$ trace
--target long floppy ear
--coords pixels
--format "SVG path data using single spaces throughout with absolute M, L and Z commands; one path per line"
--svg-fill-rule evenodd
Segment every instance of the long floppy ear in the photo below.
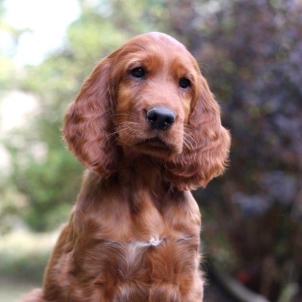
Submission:
M 228 159 L 230 144 L 230 137 L 229 132 L 221 126 L 220 109 L 211 92 L 205 79 L 200 74 L 199 82 L 196 86 L 195 106 L 189 120 L 188 125 L 185 125 L 184 142 L 183 152 L 170 162 L 166 163 L 167 175 L 168 179 L 180 190 L 191 190 L 200 187 L 205 187 L 211 179 L 223 173 Z
M 110 59 L 107 57 L 98 64 L 92 73 L 84 83 L 79 94 L 76 99 L 69 107 L 66 114 L 63 130 L 64 137 L 67 143 L 69 148 L 81 163 L 83 163 L 87 168 L 100 174 L 106 178 L 115 171 L 117 166 L 117 148 L 114 143 L 113 126 L 113 108 L 112 95 L 109 81 L 111 65 Z

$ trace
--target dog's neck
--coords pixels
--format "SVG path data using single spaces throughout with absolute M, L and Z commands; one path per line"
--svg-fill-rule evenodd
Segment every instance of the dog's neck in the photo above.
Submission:
M 145 188 L 151 190 L 155 189 L 156 190 L 160 189 L 166 181 L 165 180 L 165 174 L 163 169 L 161 163 L 153 158 L 146 156 L 142 156 L 138 157 L 134 157 L 124 161 L 122 165 L 120 165 L 119 169 L 114 176 L 119 185 L 125 185 L 129 188 L 130 185 L 134 189 Z
M 149 199 L 154 200 L 155 203 L 161 200 L 161 204 L 156 204 L 155 207 L 160 207 L 164 204 L 165 200 L 171 200 L 171 194 L 174 200 L 183 193 L 172 186 L 165 176 L 164 168 L 162 163 L 147 156 L 141 156 L 139 157 L 128 158 L 128 160 L 124 160 L 116 173 L 112 174 L 109 178 L 105 179 L 96 173 L 87 171 L 85 175 L 79 200 L 89 200 L 90 192 L 94 192 L 94 197 L 99 194 L 101 198 L 107 198 L 107 196 L 115 194 L 119 199 L 124 200 L 125 199 L 133 205 L 134 209 L 139 206 L 142 194 L 148 195 Z M 82 194 L 84 198 L 80 198 Z
M 170 213 L 176 213 L 173 209 L 177 208 L 177 214 L 180 211 L 187 211 L 188 205 L 192 199 L 187 191 L 180 191 L 175 188 L 166 180 L 163 165 L 159 162 L 154 161 L 142 156 L 131 163 L 124 161 L 116 173 L 105 179 L 96 173 L 88 171 L 86 172 L 81 190 L 73 213 L 74 225 L 80 228 L 85 228 L 85 225 L 94 225 L 95 230 L 102 226 L 104 235 L 101 240 L 120 241 L 126 242 L 134 241 L 139 244 L 148 242 L 148 245 L 159 245 L 161 241 L 166 235 L 167 230 L 181 223 Z M 179 235 L 177 230 L 177 236 L 183 237 L 182 231 Z M 184 229 L 185 225 L 179 228 Z

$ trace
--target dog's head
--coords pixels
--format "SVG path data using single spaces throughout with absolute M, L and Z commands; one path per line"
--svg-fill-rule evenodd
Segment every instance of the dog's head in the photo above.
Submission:
M 206 81 L 200 72 L 198 65 L 192 56 L 183 45 L 168 35 L 157 33 L 149 33 L 134 37 L 99 63 L 84 84 L 77 98 L 70 106 L 65 117 L 64 136 L 70 149 L 81 162 L 88 168 L 106 177 L 117 171 L 120 159 L 130 154 L 135 155 L 145 154 L 158 160 L 165 168 L 166 176 L 174 185 L 183 190 L 206 185 L 210 179 L 222 173 L 226 162 L 230 143 L 229 133 L 221 126 L 219 106 L 213 98 Z

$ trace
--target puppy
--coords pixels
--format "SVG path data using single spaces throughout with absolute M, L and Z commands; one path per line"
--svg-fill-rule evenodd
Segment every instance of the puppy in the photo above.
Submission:
M 209 181 L 223 172 L 227 160 L 230 144 L 230 134 L 221 124 L 219 108 L 195 60 L 183 45 L 170 36 L 160 33 L 149 33 L 135 37 L 110 54 L 99 63 L 83 85 L 78 96 L 68 109 L 63 130 L 65 139 L 70 150 L 87 169 L 79 195 L 67 225 L 63 228 L 45 273 L 43 289 L 36 289 L 24 297 L 23 301 L 58 302 L 143 302 L 199 302 L 203 300 L 203 279 L 199 267 L 199 256 L 201 216 L 197 204 L 189 190 L 206 186 Z

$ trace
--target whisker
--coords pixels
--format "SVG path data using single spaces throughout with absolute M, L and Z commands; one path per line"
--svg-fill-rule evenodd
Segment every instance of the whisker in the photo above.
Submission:
M 118 142 L 123 143 L 123 142 L 119 136 L 119 132 L 122 131 L 125 138 L 131 140 L 135 140 L 137 137 L 137 129 L 138 123 L 134 121 L 125 121 L 117 125 L 115 131 L 109 134 L 107 138 L 107 140 L 113 139 L 112 140 L 112 142 Z M 182 136 L 183 138 L 183 150 L 182 152 L 186 155 L 190 154 L 194 150 L 196 149 L 197 143 L 194 139 L 194 132 L 196 132 L 196 130 L 193 126 L 186 124 L 183 129 L 174 128 L 174 133 L 175 133 Z M 125 114 L 123 115 L 129 116 L 129 114 Z M 122 115 L 124 114 L 119 114 Z
M 123 116 L 130 116 L 133 114 L 127 113 L 115 113 L 111 115 L 110 116 L 110 117 Z
M 188 124 L 185 124 L 184 127 L 187 132 L 197 133 L 197 129 L 194 127 Z

